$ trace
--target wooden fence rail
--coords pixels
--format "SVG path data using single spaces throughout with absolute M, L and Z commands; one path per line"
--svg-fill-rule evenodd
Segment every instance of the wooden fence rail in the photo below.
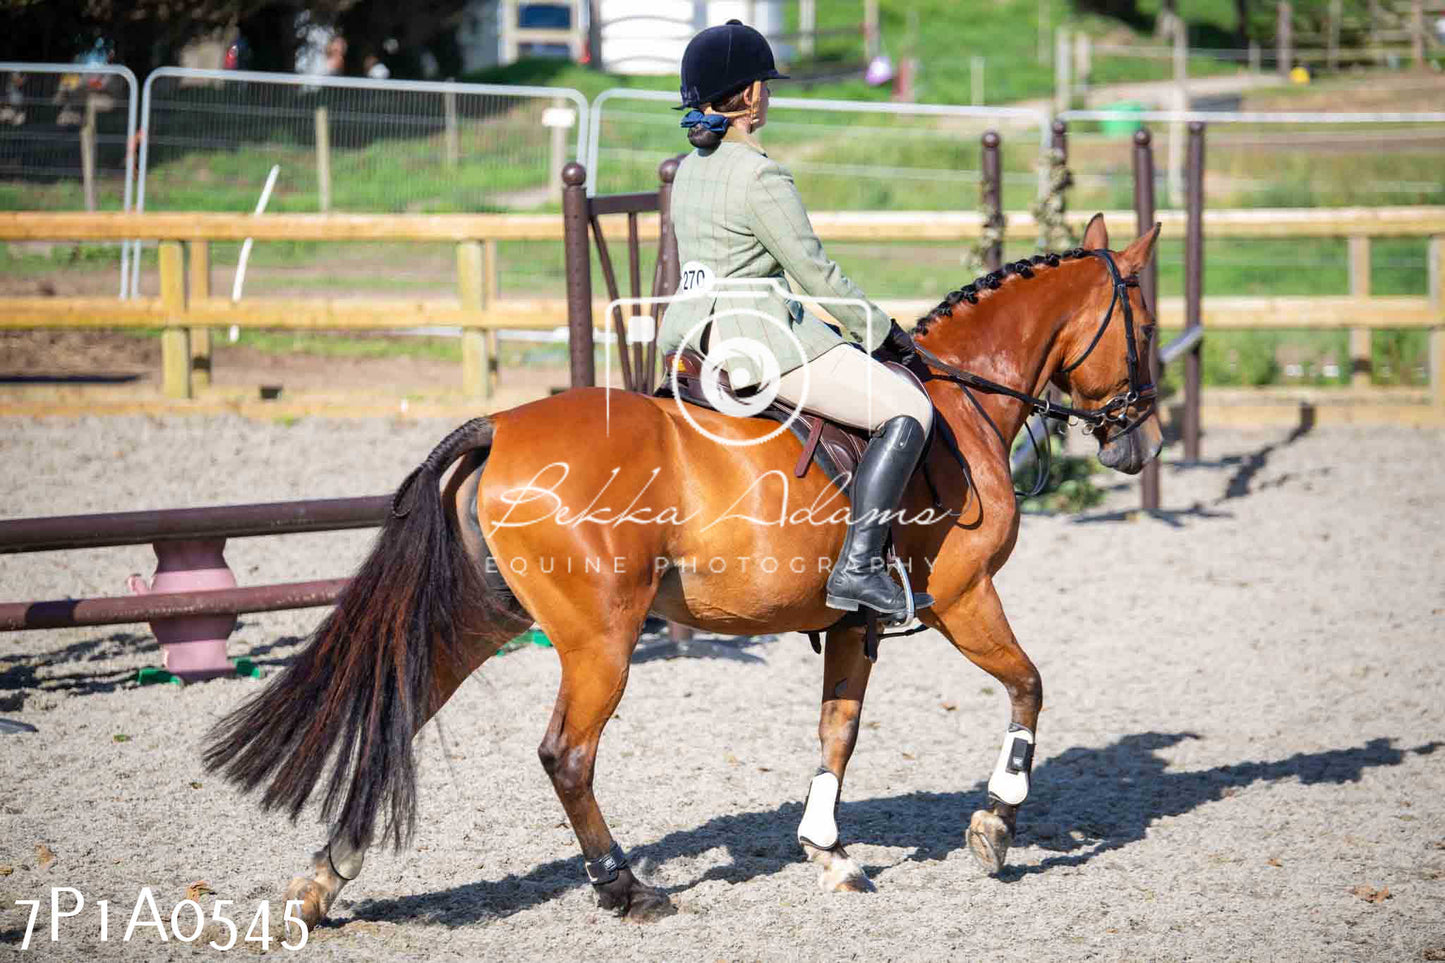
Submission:
M 497 244 L 502 241 L 562 241 L 562 219 L 555 215 L 251 215 L 202 213 L 107 214 L 0 212 L 0 240 L 118 241 L 137 238 L 160 241 L 160 297 L 124 301 L 110 298 L 0 298 L 0 328 L 163 327 L 163 387 L 169 397 L 188 398 L 209 376 L 208 329 L 236 324 L 248 327 L 342 330 L 390 330 L 445 325 L 463 328 L 463 386 L 469 397 L 489 396 L 495 376 L 497 328 L 554 329 L 567 324 L 566 300 L 498 298 Z M 1203 322 L 1214 329 L 1327 328 L 1349 329 L 1354 384 L 1369 384 L 1369 331 L 1374 328 L 1430 328 L 1430 368 L 1433 403 L 1445 407 L 1445 310 L 1440 293 L 1445 270 L 1445 207 L 1205 210 L 1203 232 L 1210 241 L 1241 238 L 1338 237 L 1349 239 L 1349 296 L 1209 297 L 1203 303 Z M 450 242 L 458 248 L 455 300 L 306 298 L 229 300 L 211 297 L 206 279 L 211 241 L 235 241 L 249 236 L 261 240 Z M 812 220 L 823 241 L 970 241 L 978 238 L 984 219 L 976 212 L 819 212 Z M 1429 237 L 1430 289 L 1426 297 L 1375 297 L 1368 286 L 1371 238 Z M 1007 218 L 1006 237 L 1017 242 L 1035 239 L 1038 230 L 1031 215 L 1016 212 Z M 917 317 L 932 307 L 932 300 L 885 299 L 880 304 L 898 318 Z M 1183 298 L 1163 298 L 1157 311 L 1162 326 L 1184 327 Z M 1168 237 L 1182 237 L 1186 225 L 1183 211 L 1158 212 Z M 635 215 L 638 240 L 656 241 L 659 221 L 656 215 Z M 618 236 L 628 231 L 625 214 L 602 214 Z M 1129 223 L 1134 212 L 1108 212 L 1113 223 Z M 1082 227 L 1085 217 L 1076 212 L 1070 217 Z M 606 316 L 600 300 L 594 317 Z

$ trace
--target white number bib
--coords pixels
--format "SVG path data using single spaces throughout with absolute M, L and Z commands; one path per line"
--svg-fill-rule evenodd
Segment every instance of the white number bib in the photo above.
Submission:
M 681 266 L 678 291 L 679 295 L 699 294 L 712 287 L 715 281 L 715 273 L 710 267 L 697 261 L 690 261 Z

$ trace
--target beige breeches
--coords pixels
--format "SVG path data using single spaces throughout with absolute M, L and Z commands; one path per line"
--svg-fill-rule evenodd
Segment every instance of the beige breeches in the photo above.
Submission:
M 929 398 L 908 378 L 850 345 L 840 343 L 804 366 L 791 371 L 779 378 L 777 396 L 805 410 L 848 425 L 873 431 L 893 417 L 906 414 L 917 420 L 927 433 L 931 428 L 933 408 Z

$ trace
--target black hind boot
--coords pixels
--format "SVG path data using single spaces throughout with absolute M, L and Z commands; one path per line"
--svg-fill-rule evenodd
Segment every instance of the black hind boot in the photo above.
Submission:
M 923 450 L 925 435 L 919 421 L 903 414 L 888 420 L 874 435 L 857 470 L 851 490 L 852 519 L 841 554 L 826 584 L 826 604 L 835 609 L 855 611 L 861 606 L 876 610 L 887 623 L 900 623 L 908 617 L 910 604 L 903 588 L 889 575 L 883 553 L 891 527 L 886 515 L 896 510 Z M 916 608 L 932 605 L 932 598 L 919 592 L 913 599 Z

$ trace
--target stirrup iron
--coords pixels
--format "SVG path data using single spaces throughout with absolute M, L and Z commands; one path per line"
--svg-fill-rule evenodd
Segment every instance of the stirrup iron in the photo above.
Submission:
M 934 603 L 934 599 L 931 594 L 913 591 L 906 567 L 898 556 L 894 555 L 890 563 L 892 570 L 896 572 L 901 582 L 906 602 L 906 617 L 900 621 L 887 623 L 889 628 L 905 625 L 915 620 L 917 610 L 931 607 Z
M 903 589 L 906 607 L 905 614 L 900 618 L 890 618 L 891 614 L 869 609 L 877 615 L 886 627 L 892 628 L 908 624 L 916 619 L 916 611 L 931 607 L 935 600 L 929 593 L 914 592 L 905 566 L 900 558 L 894 555 L 889 564 L 889 569 L 897 573 Z M 828 607 L 843 611 L 856 612 L 863 606 L 855 600 L 827 594 L 825 600 Z

